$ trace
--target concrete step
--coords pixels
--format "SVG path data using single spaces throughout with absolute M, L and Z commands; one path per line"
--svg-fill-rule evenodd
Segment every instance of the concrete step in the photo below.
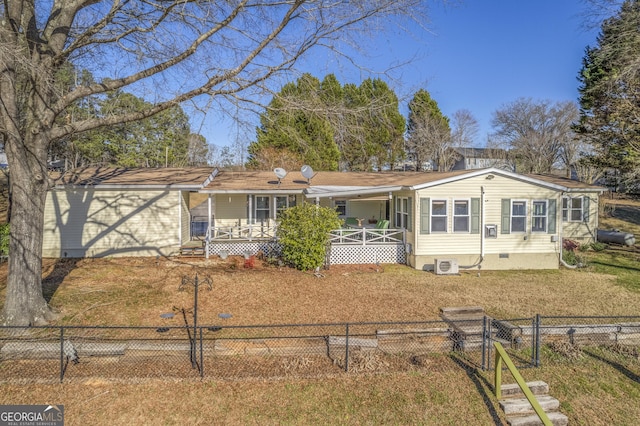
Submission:
M 526 398 L 512 398 L 510 399 L 505 399 L 500 401 L 500 406 L 506 415 L 523 415 L 536 414 L 532 406 Z M 536 397 L 544 411 L 554 411 L 559 409 L 559 401 L 551 396 L 545 395 L 540 395 Z
M 532 415 L 507 418 L 507 424 L 511 426 L 534 426 L 543 425 L 542 421 L 539 418 L 536 414 Z M 546 414 L 549 419 L 554 426 L 564 426 L 568 425 L 568 418 L 563 414 L 559 412 L 551 412 Z
M 502 398 L 523 398 L 524 394 L 517 383 L 507 384 L 501 386 L 501 392 Z M 546 382 L 542 381 L 533 381 L 526 383 L 534 395 L 547 395 L 549 392 L 549 386 Z

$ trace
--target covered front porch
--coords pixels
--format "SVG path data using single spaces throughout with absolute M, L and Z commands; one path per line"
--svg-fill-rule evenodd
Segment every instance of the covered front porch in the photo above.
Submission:
M 406 263 L 405 236 L 407 232 L 403 229 L 373 229 L 365 228 L 355 229 L 350 227 L 330 231 L 330 244 L 327 255 L 327 264 L 391 263 Z M 277 236 L 277 223 L 268 225 L 260 224 L 251 224 L 235 226 L 212 226 L 207 233 L 204 244 L 206 257 L 213 256 L 225 257 L 229 255 L 239 255 L 248 256 L 260 254 L 268 258 L 279 256 L 281 249 Z
M 402 188 L 398 186 L 361 186 L 311 185 L 308 179 L 301 180 L 290 173 L 285 180 L 270 180 L 262 173 L 257 173 L 250 179 L 246 178 L 241 182 L 230 175 L 220 177 L 205 189 L 199 191 L 200 202 L 198 216 L 202 226 L 199 237 L 203 242 L 205 256 L 252 255 L 260 254 L 266 257 L 277 257 L 281 251 L 277 236 L 280 213 L 286 209 L 307 202 L 336 210 L 343 223 L 340 229 L 329 232 L 329 247 L 327 251 L 327 264 L 372 263 L 406 263 L 407 237 L 407 215 L 395 215 L 401 202 L 392 194 Z M 342 177 L 338 173 L 331 178 Z M 408 211 L 405 204 L 402 211 Z

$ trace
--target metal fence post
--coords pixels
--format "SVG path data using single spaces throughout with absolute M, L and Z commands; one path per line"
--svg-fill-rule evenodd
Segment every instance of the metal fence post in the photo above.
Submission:
M 198 285 L 199 287 L 198 279 L 198 275 L 196 272 L 195 279 L 195 285 L 194 302 L 193 337 L 191 344 L 191 354 L 192 368 L 196 368 L 196 336 L 198 317 Z
M 204 377 L 204 373 L 203 354 L 203 329 L 201 326 L 199 330 L 200 332 L 200 336 L 199 334 L 200 342 L 200 377 L 202 378 Z
M 349 358 L 349 325 L 347 322 L 345 330 L 345 372 L 348 372 Z
M 491 321 L 488 317 L 487 320 L 487 342 L 488 340 L 487 349 L 487 359 L 489 364 L 491 362 L 490 361 L 492 357 L 492 350 L 493 346 L 492 341 L 492 325 Z
M 487 317 L 483 315 L 482 332 L 482 352 L 481 367 L 482 371 L 486 371 L 485 364 L 486 366 L 486 362 L 487 340 L 487 329 L 486 325 L 487 321 Z
M 535 366 L 536 362 L 536 317 L 531 318 L 531 340 L 530 344 L 531 352 L 531 366 Z
M 536 314 L 535 323 L 536 321 L 535 328 L 535 366 L 538 367 L 540 366 L 540 356 L 541 336 L 540 332 L 541 318 L 540 314 Z
M 62 325 L 60 328 L 60 383 L 64 382 L 63 381 L 64 371 L 64 328 Z

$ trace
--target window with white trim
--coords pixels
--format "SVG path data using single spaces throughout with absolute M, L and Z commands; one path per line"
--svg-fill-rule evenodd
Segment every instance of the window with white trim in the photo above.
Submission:
M 430 219 L 432 233 L 443 232 L 447 232 L 447 200 L 431 200 L 431 221 Z
M 339 216 L 343 217 L 346 216 L 346 200 L 335 200 L 334 205 L 335 208 Z
M 409 221 L 409 202 L 407 197 L 396 197 L 396 221 L 395 226 L 399 228 L 407 228 Z
M 562 199 L 562 220 L 565 222 L 579 222 L 583 220 L 583 197 L 578 197 L 572 198 L 566 197 Z
M 532 227 L 531 232 L 547 232 L 547 215 L 548 209 L 546 200 L 534 200 L 532 203 Z
M 280 214 L 286 209 L 290 207 L 294 207 L 296 204 L 296 196 L 293 194 L 283 196 L 275 196 L 274 198 L 275 206 L 276 218 L 279 218 Z
M 511 232 L 526 232 L 527 205 L 527 202 L 523 200 L 511 200 L 511 209 L 510 228 Z
M 470 200 L 454 200 L 453 217 L 453 232 L 470 232 Z
M 267 221 L 270 216 L 270 196 L 255 196 L 255 221 Z

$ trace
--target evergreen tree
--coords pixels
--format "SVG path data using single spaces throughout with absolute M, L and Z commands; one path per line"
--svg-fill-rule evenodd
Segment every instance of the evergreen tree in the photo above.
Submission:
M 580 121 L 575 131 L 595 148 L 593 159 L 602 167 L 616 168 L 626 183 L 637 183 L 640 176 L 640 52 L 640 2 L 636 0 L 628 0 L 623 3 L 618 14 L 602 22 L 601 31 L 597 39 L 597 45 L 586 49 L 580 74 Z
M 339 159 L 342 164 L 341 169 L 360 171 L 381 169 L 390 167 L 403 155 L 402 146 L 405 121 L 399 112 L 397 95 L 380 79 L 367 79 L 359 86 L 347 83 L 343 88 L 333 75 L 327 75 L 322 82 L 306 73 L 297 82 L 286 84 L 261 116 L 261 125 L 257 130 L 257 141 L 251 144 L 248 149 L 250 156 L 248 167 L 267 169 L 280 162 L 280 167 L 297 167 L 305 162 L 318 170 L 337 170 Z
M 405 119 L 399 112 L 397 97 L 384 81 L 377 79 L 367 79 L 360 86 L 361 97 L 367 106 L 367 111 L 363 111 L 361 120 L 367 140 L 367 145 L 370 149 L 371 163 L 379 170 L 387 167 L 392 169 L 397 160 L 403 158 L 403 135 L 405 127 Z
M 261 124 L 257 131 L 257 141 L 248 146 L 249 157 L 248 168 L 260 169 L 271 168 L 273 161 L 281 157 L 294 157 L 298 162 L 288 160 L 288 167 L 298 167 L 305 163 L 318 170 L 338 170 L 339 151 L 333 137 L 333 133 L 330 123 L 325 115 L 325 110 L 321 98 L 321 85 L 319 80 L 309 74 L 304 74 L 294 83 L 289 83 L 283 87 L 278 95 L 273 98 L 265 112 L 260 117 Z
M 425 89 L 420 89 L 409 103 L 409 114 L 407 130 L 408 135 L 407 142 L 407 152 L 415 164 L 416 171 L 422 170 L 426 161 L 433 161 L 439 171 L 446 171 L 454 164 L 451 160 L 452 153 L 450 149 L 451 145 L 451 132 L 448 118 L 443 115 L 436 102 Z

